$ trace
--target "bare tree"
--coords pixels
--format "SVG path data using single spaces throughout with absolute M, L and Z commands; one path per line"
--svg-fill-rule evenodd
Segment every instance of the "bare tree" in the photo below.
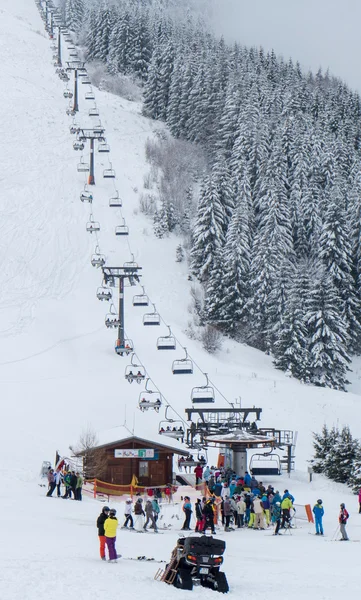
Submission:
M 95 478 L 100 479 L 104 479 L 107 469 L 107 456 L 104 448 L 98 448 L 98 440 L 95 431 L 89 427 L 81 433 L 79 440 L 76 446 L 69 446 L 74 455 L 83 459 L 83 467 L 84 477 L 87 479 L 91 479 Z

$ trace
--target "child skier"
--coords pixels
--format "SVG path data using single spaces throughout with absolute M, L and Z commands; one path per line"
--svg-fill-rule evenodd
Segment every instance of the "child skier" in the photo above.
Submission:
M 105 541 L 108 548 L 109 558 L 109 562 L 117 562 L 117 554 L 115 546 L 116 538 L 116 534 L 118 525 L 118 521 L 116 517 L 116 509 L 110 509 L 109 513 L 109 517 L 105 520 L 104 525 L 105 537 Z
M 316 535 L 324 535 L 323 527 L 322 518 L 324 514 L 324 510 L 322 504 L 322 500 L 318 498 L 317 502 L 313 508 L 313 512 L 315 516 Z
M 340 530 L 342 537 L 339 541 L 348 541 L 349 539 L 346 532 L 346 526 L 348 518 L 349 518 L 349 514 L 345 507 L 345 503 L 341 503 L 340 507 L 339 522 L 340 526 Z
M 130 529 L 134 529 L 134 526 L 132 514 L 132 501 L 133 500 L 130 499 L 126 500 L 126 502 L 124 512 L 125 520 L 124 524 L 122 528 L 127 528 L 128 526 L 128 522 L 130 525 Z

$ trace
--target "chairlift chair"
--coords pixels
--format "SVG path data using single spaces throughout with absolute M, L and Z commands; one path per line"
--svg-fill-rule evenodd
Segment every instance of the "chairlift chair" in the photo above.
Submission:
M 96 294 L 98 300 L 103 301 L 110 301 L 112 298 L 112 292 L 109 288 L 104 285 L 98 287 Z
M 86 163 L 82 160 L 84 159 L 82 157 L 79 164 L 78 162 L 77 169 L 77 171 L 80 172 L 89 172 L 90 169 L 89 164 L 90 163 Z
M 122 201 L 119 195 L 119 193 L 120 192 L 116 191 L 115 195 L 110 198 L 109 201 L 109 207 L 116 208 L 122 207 Z
M 91 258 L 91 264 L 92 266 L 97 268 L 102 267 L 106 264 L 106 259 L 104 255 L 100 253 L 99 247 L 97 246 L 94 253 Z
M 115 235 L 118 236 L 125 236 L 129 235 L 129 229 L 127 225 L 126 227 L 125 221 L 123 218 L 123 224 L 115 227 Z
M 214 388 L 208 385 L 208 377 L 207 373 L 204 373 L 206 380 L 206 385 L 193 388 L 191 394 L 191 400 L 193 404 L 214 403 L 215 401 L 215 397 Z
M 105 142 L 100 142 L 98 146 L 98 152 L 101 153 L 109 153 L 110 151 L 110 145 Z
M 90 218 L 86 225 L 86 231 L 92 234 L 93 232 L 97 232 L 100 231 L 100 223 L 96 221 L 94 221 L 92 215 L 90 215 Z
M 84 69 L 80 68 L 78 70 L 77 68 L 78 76 L 78 77 L 82 78 L 83 77 L 88 77 L 88 74 L 85 68 Z
M 160 325 L 160 316 L 158 312 L 156 312 L 155 306 L 153 303 L 153 312 L 144 314 L 143 319 L 143 325 L 146 326 L 156 326 Z
M 96 107 L 91 107 L 88 112 L 88 115 L 91 116 L 99 116 L 99 109 L 95 106 Z
M 85 93 L 85 99 L 88 100 L 94 100 L 95 98 L 93 91 L 90 91 Z
M 105 324 L 107 328 L 115 328 L 119 327 L 120 323 L 120 320 L 117 314 L 118 313 L 110 312 L 106 315 L 105 320 Z
M 131 339 L 124 339 L 123 344 L 120 339 L 117 339 L 115 345 L 115 351 L 119 356 L 123 356 L 123 354 L 127 355 L 131 354 L 134 350 L 134 345 Z
M 101 134 L 100 135 L 104 133 L 104 128 L 101 123 L 100 120 L 98 123 L 93 125 L 93 129 L 94 133 L 99 134 Z M 98 139 L 100 139 L 99 137 Z
M 73 123 L 70 127 L 69 129 L 71 134 L 75 134 L 80 132 L 80 127 L 75 123 Z
M 159 422 L 159 434 L 176 439 L 183 442 L 185 434 L 185 430 L 184 426 L 183 421 L 170 418 L 167 417 L 167 413 L 169 406 L 167 406 L 165 413 L 165 419 Z
M 140 393 L 138 403 L 139 408 L 143 412 L 147 410 L 152 409 L 158 412 L 162 404 L 162 397 L 160 393 L 154 390 L 148 389 L 149 378 L 147 378 L 145 386 L 145 390 Z
M 85 85 L 90 85 L 91 83 L 90 79 L 87 77 L 85 77 L 81 79 L 81 83 Z
M 172 366 L 172 370 L 173 374 L 192 374 L 193 372 L 193 365 L 192 360 L 188 357 L 187 350 L 188 349 L 184 348 L 186 354 L 185 358 L 174 360 Z
M 175 350 L 176 348 L 176 341 L 173 335 L 169 326 L 167 326 L 169 331 L 167 336 L 162 336 L 158 337 L 157 342 L 157 349 L 160 350 Z
M 66 114 L 69 116 L 73 116 L 77 113 L 76 112 L 73 107 L 68 107 L 66 111 Z
M 83 202 L 87 202 L 92 203 L 93 199 L 93 196 L 91 192 L 87 190 L 87 185 L 85 185 L 85 187 L 83 191 L 81 192 L 80 196 L 80 200 Z
M 144 380 L 146 376 L 146 372 L 144 367 L 134 362 L 134 358 L 135 354 L 133 352 L 131 359 L 131 364 L 126 367 L 125 372 L 125 379 L 130 383 L 135 381 L 139 384 Z
M 69 57 L 78 59 L 78 53 L 76 52 L 70 52 L 69 55 Z
M 66 98 L 71 99 L 73 97 L 73 93 L 70 90 L 66 89 L 63 93 L 64 98 Z
M 115 171 L 112 167 L 112 163 L 110 163 L 110 168 L 105 169 L 103 172 L 103 178 L 115 178 L 116 176 Z
M 134 273 L 139 267 L 138 263 L 134 261 L 134 256 L 132 253 L 132 259 L 133 260 L 124 262 L 123 266 L 123 270 L 127 273 Z
M 133 306 L 148 306 L 149 304 L 149 298 L 145 292 L 144 288 L 142 285 L 142 290 L 143 290 L 142 294 L 138 294 L 134 295 L 133 300 Z
M 272 476 L 281 474 L 281 466 L 280 459 L 279 455 L 269 452 L 264 454 L 260 453 L 252 455 L 250 463 L 249 470 L 254 476 Z
M 73 45 L 72 44 L 72 39 L 71 41 L 67 43 L 71 44 L 67 46 L 67 48 L 70 52 L 70 50 L 75 50 L 75 46 Z
M 82 141 L 76 140 L 73 144 L 73 149 L 77 151 L 80 150 L 80 151 L 84 149 L 84 143 Z

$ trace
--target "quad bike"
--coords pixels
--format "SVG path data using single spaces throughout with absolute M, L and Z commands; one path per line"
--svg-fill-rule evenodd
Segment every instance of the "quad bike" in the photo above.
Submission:
M 223 555 L 226 545 L 223 540 L 216 539 L 211 536 L 202 535 L 201 537 L 193 536 L 179 538 L 176 546 L 172 552 L 171 558 L 164 571 L 158 570 L 155 578 L 172 585 L 177 588 L 191 590 L 193 589 L 193 584 L 209 588 L 222 593 L 227 593 L 229 588 L 225 573 L 220 571 L 220 567 L 223 562 Z

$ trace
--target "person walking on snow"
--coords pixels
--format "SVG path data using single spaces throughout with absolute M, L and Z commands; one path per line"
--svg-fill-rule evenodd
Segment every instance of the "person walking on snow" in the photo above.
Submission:
M 281 523 L 281 504 L 280 502 L 276 502 L 273 506 L 272 517 L 272 522 L 275 523 L 275 528 L 274 535 L 281 535 L 279 532 L 280 527 Z
M 316 535 L 324 535 L 323 527 L 322 518 L 324 514 L 324 510 L 322 504 L 322 500 L 318 498 L 317 502 L 313 508 L 313 512 L 315 516 L 315 521 Z
M 143 527 L 144 531 L 146 532 L 149 521 L 151 521 L 151 527 L 153 528 L 155 533 L 158 533 L 156 522 L 154 519 L 152 501 L 148 499 L 145 506 L 146 521 Z
M 142 498 L 138 498 L 135 504 L 134 509 L 135 519 L 134 526 L 135 530 L 139 531 L 143 531 L 144 520 L 145 512 L 144 513 L 142 502 L 143 502 Z
M 101 513 L 98 518 L 97 521 L 98 534 L 100 546 L 100 556 L 102 560 L 106 560 L 105 551 L 105 535 L 104 524 L 109 515 L 109 507 L 105 506 L 104 506 Z
M 118 525 L 118 521 L 116 517 L 116 509 L 110 509 L 108 518 L 104 521 L 105 541 L 108 548 L 109 558 L 109 562 L 117 562 L 117 557 L 118 557 L 115 546 L 116 538 L 116 534 Z
M 190 501 L 190 497 L 186 496 L 184 498 L 183 511 L 185 514 L 185 520 L 181 529 L 184 530 L 190 530 L 190 523 L 192 512 L 192 506 Z
M 123 529 L 128 527 L 128 522 L 130 525 L 130 529 L 134 529 L 134 526 L 132 514 L 132 501 L 133 500 L 130 499 L 126 500 L 126 502 L 124 512 L 125 520 L 123 525 Z
M 346 525 L 349 517 L 349 514 L 345 507 L 345 503 L 341 503 L 340 508 L 339 520 L 340 528 L 340 532 L 342 536 L 343 537 L 339 540 L 342 541 L 348 541 L 349 539 L 347 535 L 346 529 Z
M 50 469 L 47 476 L 49 488 L 47 493 L 46 495 L 47 497 L 51 497 L 54 490 L 56 486 L 55 478 L 53 469 Z

